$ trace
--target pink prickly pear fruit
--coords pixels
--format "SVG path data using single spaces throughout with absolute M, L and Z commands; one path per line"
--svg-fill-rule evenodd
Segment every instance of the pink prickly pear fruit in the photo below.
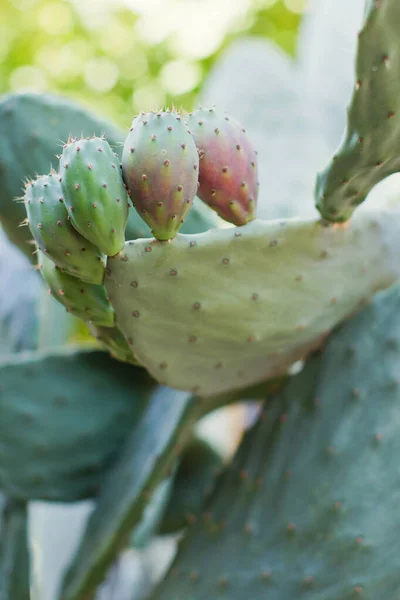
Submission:
M 134 118 L 131 129 L 125 141 L 122 159 L 122 167 L 123 177 L 135 208 L 146 223 L 151 227 L 153 235 L 159 240 L 165 241 L 174 237 L 183 223 L 185 217 L 191 206 L 197 190 L 198 180 L 199 158 L 195 143 L 181 115 L 174 111 L 158 111 L 140 115 Z
M 235 118 L 226 113 L 219 113 L 213 108 L 200 108 L 189 114 L 186 119 L 191 133 L 194 138 L 199 154 L 199 187 L 196 194 L 225 220 L 238 226 L 244 225 L 255 218 L 255 214 L 258 194 L 257 155 L 245 130 Z

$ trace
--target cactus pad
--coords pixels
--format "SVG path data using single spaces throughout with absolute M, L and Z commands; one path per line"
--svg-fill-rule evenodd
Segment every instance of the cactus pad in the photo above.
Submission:
M 125 238 L 125 229 L 128 218 L 128 199 L 120 171 L 120 162 L 105 139 L 94 137 L 94 138 L 71 141 L 64 146 L 62 155 L 60 159 L 60 173 L 64 202 L 67 208 L 71 222 L 78 232 L 95 245 L 105 254 L 112 256 L 118 253 L 122 249 Z
M 372 187 L 387 176 L 400 170 L 400 158 L 398 150 L 400 131 L 400 56 L 398 51 L 399 37 L 400 4 L 395 0 L 367 0 L 365 21 L 359 36 L 355 87 L 348 114 L 346 131 L 342 142 L 334 157 L 323 172 L 318 175 L 316 189 L 316 197 L 317 207 L 324 218 L 330 221 L 342 222 L 350 217 L 356 206 L 363 202 Z
M 326 229 L 315 220 L 255 221 L 238 229 L 223 229 L 192 236 L 179 235 L 168 245 L 146 240 L 127 241 L 124 251 L 117 257 L 108 261 L 105 284 L 116 314 L 116 321 L 138 359 L 157 380 L 173 387 L 189 390 L 204 396 L 250 385 L 283 371 L 293 362 L 302 357 L 333 327 L 371 297 L 377 289 L 387 287 L 400 276 L 398 256 L 400 248 L 400 175 L 395 175 L 380 185 L 366 204 L 357 211 L 349 225 Z
M 247 435 L 231 468 L 222 476 L 212 499 L 205 507 L 205 516 L 189 531 L 176 561 L 167 579 L 152 597 L 156 600 L 252 599 L 257 600 L 305 600 L 398 599 L 400 586 L 398 559 L 400 548 L 397 518 L 400 489 L 398 458 L 400 451 L 400 388 L 398 378 L 400 367 L 400 288 L 396 287 L 381 294 L 353 320 L 346 323 L 330 340 L 323 354 L 311 360 L 302 372 L 292 380 L 282 393 L 266 405 L 261 420 Z
M 205 441 L 198 438 L 192 440 L 185 449 L 173 481 L 172 492 L 158 530 L 159 534 L 175 533 L 189 524 L 194 522 L 201 512 L 204 500 L 212 489 L 215 478 L 223 463 L 221 455 Z
M 62 193 L 58 174 L 52 173 L 42 176 L 28 184 L 25 193 L 25 203 L 31 232 L 40 250 L 52 259 L 62 269 L 88 283 L 101 284 L 104 276 L 104 257 L 96 247 L 78 233 L 70 223 L 67 211 L 63 201 Z
M 199 181 L 198 196 L 224 219 L 238 226 L 243 225 L 254 219 L 258 194 L 257 161 L 257 155 L 245 130 L 236 119 L 226 113 L 219 114 L 214 108 L 200 108 L 187 116 L 187 122 L 199 152 Z
M 61 351 L 46 354 L 29 352 L 3 359 L 0 363 L 2 393 L 0 397 L 0 488 L 13 497 L 21 499 L 44 499 L 67 502 L 93 496 L 100 486 L 105 470 L 116 456 L 143 409 L 154 384 L 144 370 L 113 361 L 106 353 L 95 351 L 81 352 L 69 348 Z
M 129 190 L 133 204 L 140 215 L 150 227 L 155 237 L 163 241 L 173 238 L 181 226 L 191 206 L 197 190 L 199 158 L 195 144 L 180 114 L 173 111 L 142 114 L 133 120 L 131 129 L 125 142 L 122 160 L 124 180 Z
M 107 298 L 107 294 L 104 286 L 92 284 L 81 281 L 65 272 L 53 263 L 45 254 L 40 252 L 40 270 L 43 277 L 49 286 L 52 295 L 59 303 L 66 307 L 67 311 L 85 321 L 88 321 L 98 326 L 113 327 L 114 323 L 114 311 L 110 303 Z
M 104 479 L 101 491 L 97 500 L 96 507 L 89 520 L 79 548 L 66 575 L 59 600 L 82 600 L 91 596 L 103 580 L 109 567 L 116 560 L 121 548 L 126 544 L 129 533 L 141 523 L 144 511 L 160 483 L 165 479 L 180 453 L 182 446 L 192 434 L 192 427 L 202 413 L 198 402 L 192 400 L 188 394 L 162 387 L 155 389 L 151 399 L 134 428 L 118 460 Z

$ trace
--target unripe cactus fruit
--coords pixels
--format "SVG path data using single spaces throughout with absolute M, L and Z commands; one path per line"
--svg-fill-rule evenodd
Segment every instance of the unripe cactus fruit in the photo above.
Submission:
M 197 190 L 199 161 L 195 143 L 179 113 L 172 111 L 160 111 L 155 113 L 141 114 L 133 120 L 131 129 L 126 139 L 122 158 L 123 176 L 130 193 L 133 204 L 142 218 L 150 227 L 154 236 L 161 241 L 174 238 L 191 206 Z
M 64 147 L 60 162 L 61 185 L 65 204 L 72 224 L 80 234 L 97 246 L 107 255 L 114 256 L 122 249 L 125 240 L 124 235 L 128 217 L 128 198 L 122 179 L 118 159 L 105 139 L 94 137 L 93 138 L 70 141 Z
M 187 122 L 199 152 L 199 181 L 198 196 L 225 220 L 238 226 L 243 225 L 254 219 L 258 194 L 257 154 L 252 145 L 245 130 L 236 119 L 226 113 L 219 113 L 213 108 L 201 108 L 187 115 Z
M 103 256 L 97 247 L 81 236 L 71 224 L 63 200 L 62 192 L 58 174 L 53 172 L 27 184 L 24 198 L 30 229 L 39 249 L 48 256 L 61 268 L 80 279 L 89 283 L 102 284 L 105 265 Z
M 57 266 L 43 253 L 39 251 L 39 262 L 41 274 L 49 286 L 51 294 L 60 303 L 71 313 L 84 321 L 87 321 L 97 326 L 113 327 L 115 320 L 114 310 L 109 301 L 104 286 L 86 283 L 70 275 L 62 270 Z

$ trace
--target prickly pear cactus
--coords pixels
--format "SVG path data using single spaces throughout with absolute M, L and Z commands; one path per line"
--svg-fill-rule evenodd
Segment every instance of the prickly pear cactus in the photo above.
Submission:
M 198 194 L 201 199 L 218 213 L 225 220 L 239 226 L 247 223 L 255 218 L 256 205 L 258 194 L 257 155 L 245 130 L 235 118 L 225 113 L 220 113 L 212 107 L 198 109 L 188 115 L 187 122 L 199 152 L 199 183 Z
M 141 114 L 133 120 L 131 129 L 125 141 L 122 162 L 123 175 L 134 205 L 140 215 L 151 228 L 154 236 L 160 240 L 167 240 L 174 237 L 184 221 L 197 191 L 199 159 L 195 143 L 181 115 L 174 111 L 162 111 L 154 113 Z
M 116 322 L 139 360 L 159 382 L 206 396 L 254 384 L 266 378 L 283 372 L 296 360 L 303 358 L 334 326 L 371 297 L 376 290 L 387 287 L 399 277 L 400 175 L 395 175 L 375 190 L 370 199 L 355 215 L 347 227 L 325 228 L 316 220 L 255 221 L 236 229 L 222 229 L 192 236 L 178 234 L 169 245 L 141 240 L 127 242 L 122 253 L 108 261 L 105 286 L 116 313 Z
M 0 488 L 16 500 L 38 500 L 73 501 L 93 496 L 100 486 L 105 468 L 110 466 L 143 410 L 155 385 L 144 370 L 113 361 L 105 353 L 97 351 L 84 351 L 69 348 L 45 353 L 26 353 L 4 358 L 0 363 L 2 387 L 0 402 Z M 21 426 L 25 434 L 20 435 Z
M 309 181 L 303 165 L 316 153 L 319 119 L 326 109 L 317 106 L 321 91 L 307 109 L 299 109 L 301 71 L 265 45 L 260 79 L 283 83 L 265 105 L 285 110 L 278 99 L 292 97 L 284 124 L 275 111 L 266 121 L 248 100 L 255 73 L 244 73 L 239 117 L 243 128 L 221 108 L 181 116 L 172 110 L 139 115 L 126 138 L 122 161 L 97 129 L 68 141 L 62 151 L 59 174 L 42 175 L 25 191 L 27 218 L 36 242 L 41 271 L 57 301 L 87 323 L 93 335 L 108 347 L 113 358 L 93 350 L 56 349 L 2 358 L 0 365 L 0 489 L 5 495 L 0 520 L 0 594 L 9 600 L 27 600 L 30 584 L 26 534 L 26 502 L 36 499 L 70 502 L 91 497 L 93 510 L 56 594 L 59 600 L 101 600 L 101 585 L 127 545 L 145 546 L 155 533 L 176 531 L 185 536 L 173 569 L 152 597 L 171 600 L 218 598 L 341 600 L 361 596 L 367 599 L 398 600 L 400 585 L 396 557 L 400 549 L 396 533 L 398 431 L 399 310 L 400 176 L 397 172 L 396 117 L 398 10 L 396 0 L 368 1 L 358 47 L 357 80 L 344 139 L 336 157 L 317 182 L 318 206 L 324 218 L 283 218 L 284 206 L 299 215 Z M 190 445 L 197 422 L 208 412 L 237 400 L 268 398 L 258 424 L 247 433 L 235 459 L 215 485 L 215 466 L 221 462 L 208 448 Z M 255 218 L 258 174 L 254 145 L 261 143 L 260 182 L 268 184 L 273 161 L 265 160 L 289 145 L 296 167 L 279 169 L 290 186 L 274 195 L 284 202 L 269 213 L 280 218 L 270 222 Z M 14 134 L 23 120 L 0 105 L 0 162 L 9 145 L 25 169 L 19 136 Z M 46 101 L 24 96 L 19 101 L 46 115 Z M 213 84 L 229 91 L 236 78 L 226 73 Z M 271 188 L 266 185 L 260 196 L 260 214 L 266 214 Z M 0 205 L 0 217 L 10 228 L 17 214 Z M 4 186 L 6 193 L 21 182 L 19 166 Z M 246 110 L 263 125 L 247 132 Z M 39 157 L 52 146 L 54 138 L 40 146 Z M 210 206 L 235 227 L 212 216 Z M 258 43 L 247 53 L 235 52 L 246 62 Z M 49 174 L 50 164 L 34 170 Z M 288 130 L 293 127 L 293 143 L 288 143 Z M 13 122 L 13 131 L 1 120 Z
M 249 597 L 255 600 L 271 599 L 332 600 L 357 598 L 394 600 L 399 597 L 400 581 L 397 560 L 400 544 L 397 534 L 396 521 L 388 517 L 396 514 L 400 487 L 397 468 L 400 445 L 398 431 L 400 424 L 400 389 L 397 377 L 400 367 L 400 290 L 398 286 L 376 297 L 374 302 L 332 336 L 323 354 L 311 359 L 302 372 L 291 381 L 283 392 L 265 406 L 258 423 L 247 435 L 232 466 L 221 477 L 213 496 L 204 508 L 204 517 L 192 526 L 167 579 L 153 597 L 157 600 L 203 600 L 207 598 L 238 600 Z
M 341 145 L 324 171 L 318 175 L 316 187 L 316 198 L 317 206 L 324 218 L 330 221 L 340 222 L 345 221 L 350 217 L 356 207 L 364 201 L 372 187 L 384 178 L 400 170 L 400 161 L 397 149 L 399 136 L 400 100 L 400 61 L 398 53 L 398 27 L 400 16 L 400 5 L 395 1 L 366 0 L 365 20 L 359 35 L 356 76 L 353 95 L 348 112 L 346 132 Z

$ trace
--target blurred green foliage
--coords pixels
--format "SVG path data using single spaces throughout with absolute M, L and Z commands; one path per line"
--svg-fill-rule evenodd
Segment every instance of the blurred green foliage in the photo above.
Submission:
M 1 0 L 0 5 L 0 93 L 24 89 L 57 92 L 74 98 L 124 126 L 128 126 L 134 113 L 168 104 L 192 108 L 196 100 L 196 95 L 207 72 L 223 49 L 232 39 L 245 35 L 255 35 L 269 37 L 290 53 L 294 53 L 297 29 L 304 0 L 202 0 L 51 0 Z

